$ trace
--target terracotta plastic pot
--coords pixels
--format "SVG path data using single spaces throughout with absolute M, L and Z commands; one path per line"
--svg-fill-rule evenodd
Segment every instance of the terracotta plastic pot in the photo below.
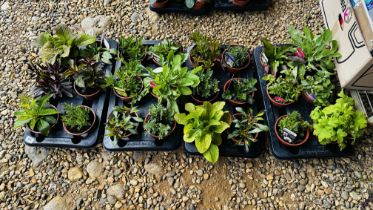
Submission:
M 228 99 L 227 101 L 234 106 L 243 106 L 249 104 L 248 102 L 243 102 L 238 100 Z M 244 78 L 233 78 L 231 79 L 229 79 L 224 85 L 224 89 L 223 87 L 224 92 L 228 89 L 232 81 L 233 80 L 241 80 Z M 251 93 L 251 95 L 254 99 L 255 94 L 255 91 Z
M 249 0 L 233 0 L 232 3 L 237 6 L 246 6 L 248 4 Z
M 101 89 L 96 89 L 98 90 L 90 94 L 86 94 L 79 91 L 79 89 L 74 82 L 74 89 L 77 94 L 78 95 L 86 99 L 87 100 L 92 100 L 100 93 Z
M 158 141 L 163 140 L 167 138 L 175 131 L 176 127 L 176 121 L 174 121 L 172 127 L 171 131 L 162 139 L 159 138 L 159 136 L 154 135 L 149 132 L 148 132 L 150 136 L 151 136 L 156 140 Z M 149 121 L 150 115 L 149 113 L 148 113 L 145 118 L 144 121 L 144 125 Z
M 31 129 L 28 124 L 26 126 L 30 131 L 31 132 L 38 136 L 44 136 L 41 132 Z M 60 115 L 59 113 L 55 114 L 57 115 L 56 120 L 56 124 L 55 122 L 52 126 L 51 124 L 49 131 L 51 131 L 57 124 L 59 120 Z M 58 111 L 58 109 L 53 105 L 49 104 L 48 107 L 52 108 Z
M 208 99 L 204 100 L 206 99 L 197 98 L 199 97 L 191 95 L 191 97 L 196 104 L 201 105 L 206 101 L 211 102 L 211 103 L 215 101 L 218 97 L 219 96 L 219 92 L 217 92 L 217 93 Z
M 88 135 L 94 127 L 96 123 L 96 115 L 95 111 L 91 108 L 87 106 L 83 105 L 80 105 L 80 107 L 82 107 L 90 111 L 91 115 L 93 119 L 92 119 L 93 121 L 90 126 L 86 129 L 82 131 L 76 132 L 71 131 L 65 124 L 63 121 L 63 127 L 66 133 L 67 133 L 73 136 L 78 137 L 84 137 Z
M 303 140 L 298 142 L 299 143 L 294 144 L 288 143 L 290 142 L 285 141 L 279 133 L 278 128 L 279 130 L 279 122 L 286 117 L 288 116 L 286 115 L 279 117 L 276 121 L 274 129 L 275 130 L 275 134 L 280 143 L 286 146 L 291 147 L 298 147 L 303 145 L 309 140 L 310 134 L 310 129 L 308 129 L 306 130 L 306 134 Z
M 158 0 L 154 2 L 151 6 L 154 8 L 163 8 L 167 5 L 168 1 L 169 0 Z
M 120 95 L 114 88 L 113 90 L 115 95 L 126 103 L 130 103 L 131 102 L 133 97 L 125 96 Z M 144 86 L 143 82 L 140 78 L 139 80 L 141 80 L 141 83 L 142 85 L 140 90 L 139 93 L 143 90 Z
M 195 45 L 193 43 L 193 46 L 191 46 L 189 51 L 188 54 L 187 60 L 188 60 L 187 64 L 191 65 L 188 67 L 194 68 L 198 67 L 193 61 L 193 60 L 191 56 L 191 52 L 193 49 Z M 218 55 L 218 56 L 213 59 L 213 65 L 215 65 L 215 62 L 219 62 L 220 64 L 221 60 L 221 54 Z
M 204 8 L 206 4 L 205 0 L 197 0 L 194 5 L 193 8 L 195 10 L 200 10 Z
M 309 93 L 306 91 L 302 91 L 302 95 L 304 99 L 307 103 L 313 104 L 315 100 L 316 100 L 314 96 L 313 96 Z
M 271 94 L 270 96 L 268 89 L 269 85 L 268 83 L 267 86 L 266 92 L 269 99 L 274 106 L 279 107 L 285 107 L 290 105 L 294 103 L 295 102 L 286 103 L 282 103 L 278 102 L 272 98 Z
M 250 66 L 251 58 L 250 53 L 248 54 L 246 58 L 247 58 L 247 62 L 244 66 L 240 67 L 231 67 L 226 63 L 225 56 L 226 51 L 227 53 L 227 48 L 226 50 L 224 50 L 221 56 L 221 61 L 220 61 L 222 65 L 223 69 L 227 69 L 230 73 L 235 74 L 240 72 L 248 68 L 249 64 Z
M 241 146 L 245 144 L 243 143 L 242 142 L 242 141 L 235 138 L 232 138 L 232 141 L 237 145 L 241 145 Z M 236 119 L 239 117 L 243 116 L 242 115 L 241 113 L 237 113 L 233 115 L 233 118 Z M 255 139 L 258 139 L 259 135 L 259 133 L 258 133 L 255 135 Z

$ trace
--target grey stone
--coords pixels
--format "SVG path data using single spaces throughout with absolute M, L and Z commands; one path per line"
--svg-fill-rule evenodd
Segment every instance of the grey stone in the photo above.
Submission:
M 56 196 L 45 205 L 47 206 L 44 206 L 44 210 L 68 210 L 70 209 L 67 204 L 65 198 L 64 198 L 60 196 Z
M 86 169 L 88 173 L 91 178 L 96 178 L 100 176 L 102 171 L 102 167 L 100 163 L 99 162 L 94 160 L 89 163 L 88 164 Z
M 117 184 L 115 185 L 114 185 L 108 188 L 107 193 L 109 195 L 114 197 L 118 200 L 119 200 L 123 199 L 124 195 L 124 189 L 122 185 L 121 184 Z
M 34 167 L 35 167 L 39 166 L 42 161 L 48 156 L 48 150 L 45 148 L 36 147 L 32 147 L 25 145 L 25 152 L 32 161 Z
M 104 0 L 104 4 L 103 2 L 104 6 L 110 5 L 109 4 L 113 1 L 111 0 Z
M 162 175 L 162 169 L 158 164 L 150 163 L 148 165 L 147 163 L 144 167 L 144 168 L 148 173 L 153 175 L 160 176 Z
M 102 34 L 106 28 L 107 29 L 110 25 L 111 23 L 111 19 L 109 16 L 99 15 L 95 17 L 88 17 L 82 20 L 84 21 L 81 22 L 81 26 L 85 33 L 87 33 L 94 36 Z
M 1 5 L 1 10 L 4 11 L 8 10 L 10 7 L 9 3 L 10 2 L 6 1 Z

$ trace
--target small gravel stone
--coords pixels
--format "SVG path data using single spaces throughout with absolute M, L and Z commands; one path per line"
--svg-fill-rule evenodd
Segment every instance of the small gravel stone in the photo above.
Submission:
M 101 175 L 102 169 L 102 168 L 101 164 L 97 161 L 92 161 L 87 165 L 87 169 L 86 169 L 88 173 L 91 178 L 97 178 Z
M 82 178 L 83 177 L 83 173 L 79 167 L 72 167 L 74 168 L 70 168 L 68 172 L 68 179 L 71 181 L 76 181 Z

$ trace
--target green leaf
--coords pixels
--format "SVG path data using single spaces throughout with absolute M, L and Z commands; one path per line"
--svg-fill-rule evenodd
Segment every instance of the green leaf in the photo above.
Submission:
M 209 149 L 209 150 L 204 153 L 203 154 L 203 155 L 206 159 L 207 160 L 211 163 L 213 163 L 213 164 L 217 162 L 219 157 L 219 150 L 218 146 L 217 146 L 213 144 L 212 144 Z
M 210 146 L 212 141 L 212 137 L 211 134 L 206 134 L 202 136 L 200 137 L 202 138 L 195 139 L 195 144 L 198 151 L 198 152 L 202 154 L 208 150 Z
M 53 108 L 46 108 L 41 110 L 40 109 L 39 115 L 41 116 L 54 115 L 59 113 L 58 110 L 57 110 Z
M 88 35 L 89 34 L 81 34 L 77 40 L 76 41 L 76 45 L 79 46 L 87 46 L 96 42 L 96 37 Z
M 43 134 L 45 136 L 47 136 L 49 133 L 50 126 L 48 122 L 44 120 L 39 120 L 37 124 L 37 130 Z

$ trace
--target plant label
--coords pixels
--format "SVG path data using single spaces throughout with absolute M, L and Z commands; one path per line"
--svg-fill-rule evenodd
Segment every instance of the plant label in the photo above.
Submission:
M 286 128 L 283 129 L 283 134 L 284 140 L 288 141 L 288 142 L 292 143 L 296 140 L 297 136 L 297 134 L 290 130 Z
M 227 64 L 231 67 L 233 67 L 235 60 L 235 59 L 231 54 L 227 53 L 226 54 L 225 59 Z

